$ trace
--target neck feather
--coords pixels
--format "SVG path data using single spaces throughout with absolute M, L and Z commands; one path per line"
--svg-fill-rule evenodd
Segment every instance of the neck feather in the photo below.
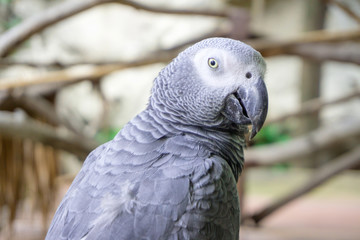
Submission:
M 216 127 L 210 126 L 198 126 L 191 124 L 187 124 L 177 119 L 172 119 L 171 115 L 161 114 L 161 111 L 155 110 L 150 106 L 142 113 L 148 115 L 153 120 L 153 124 L 157 125 L 157 127 L 161 128 L 166 132 L 168 137 L 182 135 L 186 135 L 189 140 L 196 146 L 199 146 L 207 151 L 211 155 L 218 155 L 227 161 L 233 172 L 235 179 L 237 179 L 243 168 L 244 160 L 243 149 L 245 145 L 245 139 L 244 135 L 247 131 L 247 127 L 232 126 L 220 125 Z

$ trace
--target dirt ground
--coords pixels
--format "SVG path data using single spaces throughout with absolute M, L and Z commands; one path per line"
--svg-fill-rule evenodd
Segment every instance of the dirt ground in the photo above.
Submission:
M 295 201 L 267 218 L 259 227 L 255 227 L 243 226 L 240 231 L 241 240 L 277 240 L 281 239 L 292 240 L 360 240 L 360 199 L 353 199 L 349 198 L 339 199 L 329 199 L 326 201 L 310 197 L 306 197 Z M 269 200 L 251 196 L 248 200 L 259 206 L 263 204 Z

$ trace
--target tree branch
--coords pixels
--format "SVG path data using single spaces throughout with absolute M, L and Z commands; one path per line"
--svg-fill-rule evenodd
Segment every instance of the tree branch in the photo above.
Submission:
M 322 43 L 306 44 L 293 47 L 287 50 L 287 54 L 294 55 L 313 60 L 322 62 L 323 61 L 335 61 L 348 63 L 352 63 L 360 65 L 360 43 L 345 42 L 347 43 Z
M 168 62 L 178 54 L 178 52 L 194 40 L 193 38 L 192 40 L 168 50 L 163 51 L 159 50 L 142 59 L 130 62 L 119 62 L 112 64 L 108 64 L 96 66 L 78 66 L 62 70 L 49 72 L 26 78 L 22 78 L 0 79 L 0 90 L 8 90 L 20 87 L 26 87 L 45 83 L 68 82 L 74 82 L 87 79 L 93 79 L 97 80 L 102 77 L 112 72 L 132 67 L 136 67 L 161 62 Z M 286 54 L 287 49 L 301 44 L 317 42 L 333 42 L 359 38 L 360 38 L 360 31 L 329 32 L 319 31 L 313 31 L 294 39 L 284 40 L 250 40 L 246 42 L 262 53 L 264 57 L 271 56 L 278 54 Z M 208 37 L 217 35 L 226 36 L 230 32 L 227 30 L 218 30 L 205 35 Z
M 360 121 L 353 121 L 355 122 L 339 124 L 329 127 L 320 128 L 305 135 L 289 141 L 288 142 L 271 144 L 261 147 L 257 147 L 251 148 L 245 151 L 245 166 L 248 167 L 269 166 L 280 163 L 289 162 L 309 155 L 322 150 L 334 147 L 346 146 L 350 142 L 355 139 L 360 139 Z
M 322 184 L 345 170 L 358 166 L 360 163 L 360 147 L 358 147 L 353 150 L 348 152 L 333 160 L 319 169 L 315 171 L 312 178 L 303 185 L 289 194 L 270 204 L 263 209 L 252 215 L 244 217 L 246 219 L 252 219 L 256 223 L 258 223 L 278 209 L 299 197 L 311 191 Z
M 175 10 L 152 7 L 126 0 L 83 0 L 81 1 L 67 1 L 46 10 L 39 14 L 29 18 L 20 24 L 8 30 L 0 36 L 0 58 L 8 55 L 13 50 L 22 43 L 33 35 L 58 22 L 96 6 L 109 3 L 117 3 L 129 6 L 134 8 L 157 13 L 187 15 L 196 15 L 220 17 L 226 17 L 227 15 L 226 11 L 222 12 L 203 10 L 193 11 L 195 10 Z
M 17 108 L 21 108 L 29 115 L 33 117 L 39 117 L 43 119 L 43 120 L 51 125 L 56 126 L 62 125 L 54 109 L 49 102 L 45 100 L 38 97 L 23 96 L 15 97 L 10 95 L 0 103 L 0 109 L 9 111 L 13 111 Z
M 102 65 L 98 66 L 76 66 L 62 70 L 47 72 L 37 75 L 25 78 L 18 78 L 0 79 L 0 90 L 8 90 L 21 87 L 25 87 L 47 83 L 59 83 L 74 82 L 87 79 L 91 80 L 93 79 L 97 80 L 101 77 L 110 73 L 120 70 L 132 67 L 137 67 L 156 63 L 161 62 L 166 62 L 170 60 L 177 55 L 177 51 L 172 52 L 159 52 L 142 59 L 130 62 L 119 62 L 115 64 Z
M 265 57 L 276 56 L 274 55 L 291 54 L 292 49 L 299 46 L 314 43 L 328 43 L 346 41 L 360 39 L 360 30 L 336 31 L 318 30 L 304 33 L 300 36 L 289 39 L 272 39 L 268 38 L 262 39 L 257 39 L 246 41 L 246 42 L 261 53 Z
M 355 20 L 359 25 L 360 23 L 360 17 L 353 11 L 347 6 L 345 4 L 335 0 L 325 0 L 328 2 L 336 6 L 342 10 L 350 17 Z
M 91 61 L 85 62 L 87 61 L 69 63 L 55 62 L 46 63 L 23 61 L 19 61 L 8 59 L 0 59 L 0 67 L 3 66 L 7 67 L 14 65 L 22 65 L 39 68 L 67 68 L 82 65 L 93 65 L 97 66 L 118 65 L 131 65 L 128 67 L 132 67 L 132 63 L 119 61 Z M 213 31 L 198 37 L 194 37 L 194 38 L 174 46 L 170 48 L 164 49 L 160 49 L 155 52 L 151 53 L 150 56 L 145 57 L 145 59 L 153 58 L 155 63 L 164 61 L 162 57 L 157 56 L 167 55 L 170 57 L 165 61 L 168 61 L 172 58 L 176 56 L 176 54 L 188 46 L 202 40 L 206 38 L 217 37 L 225 37 L 229 35 L 229 30 L 220 28 Z
M 143 4 L 137 3 L 133 1 L 124 0 L 120 1 L 113 0 L 113 2 L 115 2 L 132 7 L 139 10 L 149 11 L 149 12 L 165 14 L 184 15 L 195 15 L 199 16 L 220 17 L 228 17 L 229 13 L 231 9 L 226 9 L 223 11 L 203 10 L 196 10 L 176 9 L 170 9 L 157 7 L 147 6 Z
M 296 117 L 300 117 L 306 115 L 310 115 L 318 112 L 324 107 L 342 103 L 351 100 L 351 99 L 356 97 L 360 97 L 360 90 L 357 90 L 352 93 L 333 100 L 325 101 L 324 101 L 320 98 L 315 99 L 305 102 L 298 111 L 291 112 L 275 118 L 270 119 L 264 124 L 268 125 L 286 120 L 286 119 Z
M 24 94 L 20 96 L 16 96 L 8 95 L 4 100 L 0 101 L 0 109 L 9 111 L 13 111 L 17 108 L 20 108 L 26 112 L 27 114 L 36 119 L 40 119 L 53 126 L 60 127 L 65 127 L 70 131 L 74 132 L 79 136 L 83 136 L 83 134 L 66 122 L 61 120 L 51 103 L 43 98 L 34 96 L 29 96 Z
M 48 125 L 39 122 L 27 117 L 24 113 L 19 112 L 15 113 L 0 111 L 0 135 L 2 136 L 14 138 L 29 139 L 40 142 L 46 145 L 52 146 L 52 147 L 70 152 L 82 158 L 86 157 L 88 153 L 98 146 L 93 140 L 78 136 L 64 129 L 57 129 Z
M 68 1 L 46 10 L 41 13 L 42 14 L 35 15 L 27 19 L 18 25 L 10 29 L 1 35 L 0 40 L 0 57 L 4 57 L 17 46 L 22 43 L 36 33 L 40 32 L 47 27 L 52 25 L 62 20 L 95 6 L 110 1 L 100 1 L 88 0 L 86 1 Z

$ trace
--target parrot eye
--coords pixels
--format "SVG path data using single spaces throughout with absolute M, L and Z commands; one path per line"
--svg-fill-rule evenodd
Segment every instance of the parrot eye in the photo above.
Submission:
M 246 76 L 246 78 L 250 79 L 252 76 L 253 75 L 249 72 L 247 72 L 245 76 Z
M 218 68 L 218 62 L 213 58 L 209 58 L 208 60 L 208 64 L 210 67 L 216 69 L 214 68 Z

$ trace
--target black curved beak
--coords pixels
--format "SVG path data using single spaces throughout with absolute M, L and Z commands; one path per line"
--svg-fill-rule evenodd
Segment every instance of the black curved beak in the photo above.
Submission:
M 261 78 L 259 78 L 248 86 L 241 87 L 235 92 L 228 97 L 225 104 L 225 115 L 228 119 L 237 124 L 247 125 L 252 124 L 252 130 L 250 135 L 250 139 L 254 138 L 264 124 L 267 115 L 268 109 L 268 95 L 265 83 Z

